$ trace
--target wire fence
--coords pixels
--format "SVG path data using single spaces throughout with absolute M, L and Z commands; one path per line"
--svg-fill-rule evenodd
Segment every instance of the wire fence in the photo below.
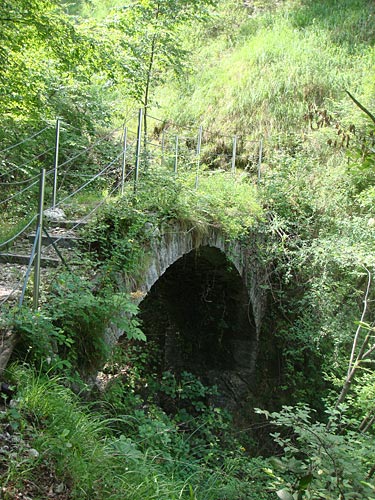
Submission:
M 34 214 L 30 221 L 19 231 L 14 235 L 5 241 L 1 243 L 0 244 L 0 248 L 4 248 L 8 246 L 11 243 L 23 235 L 29 228 L 36 219 L 36 214 Z
M 7 152 L 13 149 L 18 147 L 23 144 L 39 136 L 40 135 L 50 127 L 48 125 L 41 130 L 33 134 L 18 142 L 1 150 L 0 149 L 0 154 Z
M 235 172 L 238 166 L 256 174 L 259 182 L 264 140 L 255 141 L 247 140 L 247 146 L 251 146 L 247 152 L 237 146 L 244 136 L 231 136 L 191 126 L 182 127 L 171 121 L 167 121 L 148 115 L 148 120 L 154 121 L 154 125 L 147 128 L 153 132 L 145 134 L 142 128 L 144 116 L 140 110 L 130 114 L 122 126 L 88 139 L 73 147 L 73 142 L 65 134 L 79 133 L 81 129 L 60 120 L 56 120 L 55 135 L 52 139 L 53 128 L 49 125 L 14 144 L 0 150 L 0 206 L 11 212 L 15 210 L 27 219 L 23 227 L 0 243 L 0 251 L 23 237 L 34 222 L 38 220 L 37 230 L 27 270 L 23 277 L 0 303 L 4 304 L 20 290 L 22 303 L 35 256 L 38 252 L 37 239 L 42 239 L 42 227 L 43 209 L 47 207 L 62 208 L 86 189 L 105 190 L 107 194 L 81 220 L 87 220 L 114 194 L 124 195 L 124 185 L 133 180 L 133 192 L 142 184 L 142 174 L 152 167 L 162 167 L 164 171 L 176 174 L 182 169 L 196 173 L 195 189 L 198 185 L 203 169 Z M 21 156 L 9 157 L 26 144 L 31 152 L 28 158 Z M 41 177 L 45 178 L 46 185 L 41 186 Z M 46 191 L 46 203 L 44 203 L 44 191 Z M 42 208 L 37 209 L 38 203 Z M 48 139 L 44 136 L 48 132 Z

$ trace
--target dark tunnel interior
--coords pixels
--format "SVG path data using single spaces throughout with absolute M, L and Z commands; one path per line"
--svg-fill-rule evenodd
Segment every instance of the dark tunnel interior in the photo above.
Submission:
M 172 264 L 153 286 L 140 305 L 139 317 L 142 322 L 142 328 L 148 339 L 158 346 L 159 355 L 158 368 L 161 371 L 169 370 L 177 374 L 186 371 L 196 374 L 207 382 L 210 378 L 210 374 L 249 368 L 255 339 L 255 325 L 248 293 L 243 281 L 236 268 L 219 249 L 206 246 L 190 252 Z

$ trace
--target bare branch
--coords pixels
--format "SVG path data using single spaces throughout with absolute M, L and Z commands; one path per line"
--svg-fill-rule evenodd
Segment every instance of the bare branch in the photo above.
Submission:
M 362 360 L 365 359 L 371 354 L 375 351 L 375 345 L 374 345 L 364 353 L 362 357 Z
M 346 92 L 353 101 L 363 112 L 369 116 L 371 120 L 375 123 L 375 116 L 366 108 L 355 98 L 354 97 L 350 92 L 346 90 Z
M 367 310 L 369 293 L 371 284 L 371 272 L 365 267 L 368 277 L 367 285 L 363 303 L 364 303 L 360 321 L 354 337 L 348 368 L 347 375 L 340 394 L 336 402 L 335 409 L 344 401 L 350 388 L 352 382 L 361 362 L 366 354 L 370 354 L 372 352 L 372 348 L 365 352 L 367 346 L 371 337 L 371 332 L 368 332 L 362 344 L 358 354 L 354 362 L 355 352 L 358 345 L 359 337 L 362 327 Z M 329 429 L 329 423 L 327 427 Z
M 368 275 L 368 279 L 366 291 L 364 299 L 364 306 L 362 312 L 361 318 L 354 338 L 351 354 L 348 367 L 347 378 L 352 370 L 354 361 L 355 351 L 358 343 L 359 335 L 361 331 L 362 325 L 367 311 L 368 299 L 371 283 L 371 274 L 369 270 L 365 268 Z M 357 361 L 358 361 L 359 356 L 358 354 Z

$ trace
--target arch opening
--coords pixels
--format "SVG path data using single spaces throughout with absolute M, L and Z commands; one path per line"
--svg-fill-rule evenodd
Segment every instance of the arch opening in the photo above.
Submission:
M 234 373 L 242 381 L 240 385 L 248 385 L 255 368 L 256 346 L 256 329 L 248 292 L 238 271 L 222 251 L 214 247 L 204 246 L 189 252 L 173 263 L 154 284 L 140 306 L 139 318 L 142 322 L 142 328 L 148 339 L 156 348 L 158 353 L 156 361 L 157 370 L 161 372 L 168 370 L 176 374 L 187 371 L 199 376 L 204 383 L 215 384 L 222 388 L 233 384 Z

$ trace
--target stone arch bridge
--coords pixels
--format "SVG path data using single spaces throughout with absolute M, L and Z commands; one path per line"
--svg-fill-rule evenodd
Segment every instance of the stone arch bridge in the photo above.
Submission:
M 259 339 L 265 310 L 265 294 L 264 290 L 265 272 L 258 260 L 256 249 L 257 236 L 250 237 L 246 244 L 227 238 L 219 228 L 211 227 L 203 231 L 174 222 L 165 224 L 159 229 L 150 225 L 144 229 L 149 232 L 149 245 L 143 279 L 139 280 L 132 294 L 140 309 L 139 315 L 147 338 L 156 342 L 161 352 L 160 369 L 175 372 L 188 371 L 197 374 L 205 383 L 217 385 L 224 399 L 223 405 L 234 407 L 253 389 Z M 120 337 L 122 332 L 118 331 L 116 337 Z

